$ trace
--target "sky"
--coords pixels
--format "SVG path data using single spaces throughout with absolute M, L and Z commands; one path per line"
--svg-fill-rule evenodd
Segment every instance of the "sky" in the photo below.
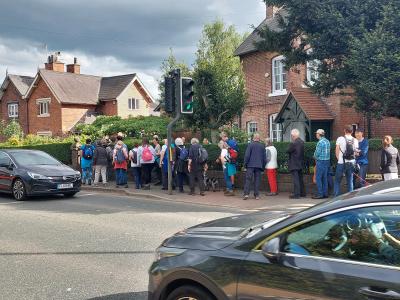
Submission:
M 141 0 L 34 0 L 0 0 L 0 80 L 3 81 L 6 73 L 34 76 L 38 67 L 43 68 L 48 55 L 56 51 L 60 51 L 62 61 L 68 64 L 76 57 L 81 65 L 81 73 L 105 76 L 132 73 L 137 73 L 154 97 L 158 98 L 158 83 L 161 75 L 160 64 L 168 55 L 171 47 L 175 56 L 190 65 L 194 62 L 197 45 L 204 25 L 220 18 L 227 24 L 235 26 L 239 33 L 252 32 L 252 25 L 257 25 L 265 18 L 265 7 L 262 0 Z

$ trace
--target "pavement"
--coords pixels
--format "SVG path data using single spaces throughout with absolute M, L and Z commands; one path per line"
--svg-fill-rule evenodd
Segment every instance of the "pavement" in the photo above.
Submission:
M 108 193 L 159 200 L 180 203 L 189 203 L 210 206 L 232 208 L 252 211 L 253 210 L 298 210 L 306 208 L 322 202 L 321 200 L 312 199 L 310 194 L 308 197 L 297 199 L 289 199 L 290 193 L 281 193 L 276 196 L 266 196 L 264 191 L 260 196 L 260 200 L 255 200 L 253 196 L 247 200 L 243 200 L 243 190 L 235 190 L 235 196 L 231 197 L 227 197 L 221 192 L 216 192 L 208 191 L 205 196 L 200 196 L 198 192 L 195 196 L 188 195 L 188 192 L 180 193 L 174 190 L 172 195 L 169 195 L 167 191 L 161 189 L 161 186 L 152 185 L 150 190 L 135 189 L 131 184 L 128 188 L 116 188 L 115 183 L 111 182 L 105 187 L 100 183 L 97 187 L 93 186 L 83 185 L 82 188 L 83 191 L 90 191 Z

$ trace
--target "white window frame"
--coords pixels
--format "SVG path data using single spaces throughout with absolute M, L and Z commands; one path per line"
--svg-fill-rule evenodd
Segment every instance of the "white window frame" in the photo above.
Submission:
M 37 134 L 37 136 L 47 137 L 51 137 L 52 135 L 52 131 L 38 131 Z
M 285 70 L 285 65 L 284 60 L 286 58 L 282 55 L 276 57 L 272 59 L 271 64 L 272 84 L 272 88 L 271 91 L 273 92 L 268 95 L 271 96 L 277 96 L 286 95 L 287 93 L 287 79 L 288 73 L 286 69 Z M 277 78 L 279 78 L 279 82 L 278 83 Z M 279 85 L 278 89 L 277 85 Z
M 46 98 L 42 99 L 37 99 L 36 102 L 39 106 L 39 110 L 38 117 L 49 117 L 50 115 L 50 109 L 49 105 L 51 102 L 50 98 Z M 45 108 L 47 109 L 44 109 Z
M 258 123 L 254 121 L 250 121 L 248 122 L 247 123 L 247 131 L 248 135 L 251 135 L 257 132 L 258 132 Z
M 129 98 L 128 101 L 128 109 L 131 110 L 136 110 L 140 109 L 139 103 L 139 99 L 137 98 Z
M 19 107 L 18 103 L 8 103 L 7 107 L 8 109 L 8 117 L 11 118 L 18 118 L 19 114 Z
M 320 64 L 320 61 L 318 60 L 314 60 L 312 61 L 308 61 L 306 65 L 306 78 L 308 85 L 312 86 L 315 84 L 315 80 L 318 80 L 319 76 L 318 68 Z
M 268 125 L 269 123 L 269 136 L 271 141 L 274 142 L 281 142 L 283 139 L 283 127 L 281 123 L 275 123 L 275 120 L 278 114 L 279 113 L 277 113 L 269 115 L 268 121 L 269 120 Z M 275 136 L 274 134 L 275 132 Z

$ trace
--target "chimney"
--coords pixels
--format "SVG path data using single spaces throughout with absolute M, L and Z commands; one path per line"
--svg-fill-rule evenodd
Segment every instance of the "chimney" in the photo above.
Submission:
M 67 72 L 76 74 L 80 74 L 80 64 L 79 66 L 78 61 L 76 57 L 74 58 L 74 62 L 73 64 L 69 64 L 65 67 L 67 67 Z
M 275 15 L 278 10 L 279 10 L 278 7 L 266 4 L 266 17 L 267 19 L 274 18 Z
M 46 70 L 50 70 L 58 72 L 65 72 L 64 63 L 63 64 L 60 60 L 60 57 L 61 53 L 59 52 L 55 52 L 55 53 L 49 56 L 47 62 L 46 64 L 45 62 L 45 68 Z

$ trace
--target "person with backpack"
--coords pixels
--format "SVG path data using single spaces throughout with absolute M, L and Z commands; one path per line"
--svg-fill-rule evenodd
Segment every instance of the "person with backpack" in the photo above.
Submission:
M 116 175 L 116 188 L 123 186 L 128 189 L 127 174 L 127 170 L 128 166 L 127 163 L 128 157 L 128 153 L 126 145 L 124 147 L 124 144 L 122 140 L 118 140 L 118 141 L 115 147 L 113 155 L 113 162 Z
M 266 160 L 267 162 L 265 168 L 265 173 L 269 183 L 270 191 L 267 195 L 268 196 L 274 196 L 278 195 L 277 176 L 278 163 L 277 158 L 277 150 L 273 144 L 270 138 L 266 138 L 266 149 L 265 147 L 266 154 Z
M 244 191 L 243 200 L 248 200 L 250 192 L 250 186 L 254 178 L 254 196 L 256 200 L 260 199 L 259 193 L 259 189 L 261 180 L 261 174 L 265 168 L 266 162 L 266 156 L 265 147 L 260 141 L 260 136 L 258 133 L 254 133 L 253 137 L 253 141 L 248 145 L 245 154 L 244 161 L 244 165 L 246 172 Z
M 234 139 L 228 139 L 227 143 L 228 147 L 227 151 L 228 151 L 227 172 L 232 184 L 232 190 L 234 190 L 235 180 L 235 176 L 237 172 L 237 164 L 238 156 L 239 154 L 237 141 Z
M 195 184 L 197 179 L 201 197 L 202 196 L 205 196 L 204 190 L 203 175 L 203 171 L 205 170 L 208 157 L 208 154 L 205 148 L 204 148 L 199 144 L 199 140 L 196 138 L 191 138 L 191 145 L 189 149 L 188 162 L 188 169 L 190 181 L 190 191 L 189 195 L 195 195 Z
M 101 176 L 104 187 L 107 183 L 107 176 L 108 156 L 106 148 L 107 144 L 106 139 L 102 139 L 97 146 L 94 151 L 93 163 L 95 171 L 95 174 L 94 185 L 97 186 L 99 182 L 100 176 Z
M 138 142 L 137 144 L 136 142 L 132 150 L 130 150 L 129 155 L 129 160 L 131 164 L 132 173 L 133 176 L 135 181 L 136 189 L 140 189 L 142 185 L 141 180 L 141 167 L 139 158 L 138 154 L 139 148 Z
M 400 160 L 399 151 L 392 145 L 393 141 L 392 136 L 385 136 L 382 141 L 383 147 L 381 154 L 381 162 L 380 166 L 384 181 L 386 181 L 394 179 L 398 179 L 398 165 L 400 164 Z
M 92 145 L 92 141 L 89 137 L 86 141 L 85 145 L 81 146 L 82 155 L 81 159 L 82 177 L 82 184 L 86 184 L 91 185 L 92 183 L 92 177 L 93 159 L 95 147 Z
M 184 193 L 184 188 L 183 188 L 185 177 L 187 176 L 188 164 L 189 152 L 187 148 L 185 146 L 182 139 L 181 138 L 177 138 L 176 140 L 175 138 L 175 155 L 174 159 L 175 165 L 175 170 L 177 177 L 177 184 L 180 193 Z
M 225 196 L 234 196 L 233 188 L 232 183 L 231 177 L 229 173 L 228 165 L 231 164 L 231 160 L 229 154 L 229 148 L 230 148 L 228 144 L 222 140 L 219 142 L 219 146 L 221 150 L 220 157 L 220 159 L 222 166 L 226 188 L 225 192 L 224 193 Z
M 143 184 L 142 189 L 148 190 L 150 189 L 151 177 L 151 173 L 154 166 L 155 159 L 156 155 L 155 149 L 149 144 L 149 142 L 148 138 L 143 138 L 142 140 L 142 144 L 138 149 L 138 153 L 139 161 L 141 166 L 142 174 L 142 182 Z
M 335 152 L 337 160 L 336 172 L 335 172 L 334 195 L 335 197 L 339 196 L 341 191 L 341 183 L 343 175 L 347 176 L 346 177 L 347 187 L 348 192 L 352 192 L 354 188 L 353 183 L 353 174 L 355 170 L 356 157 L 356 153 L 359 147 L 358 140 L 352 136 L 353 130 L 353 126 L 346 126 L 344 130 L 344 136 L 339 137 L 336 142 L 336 147 Z

